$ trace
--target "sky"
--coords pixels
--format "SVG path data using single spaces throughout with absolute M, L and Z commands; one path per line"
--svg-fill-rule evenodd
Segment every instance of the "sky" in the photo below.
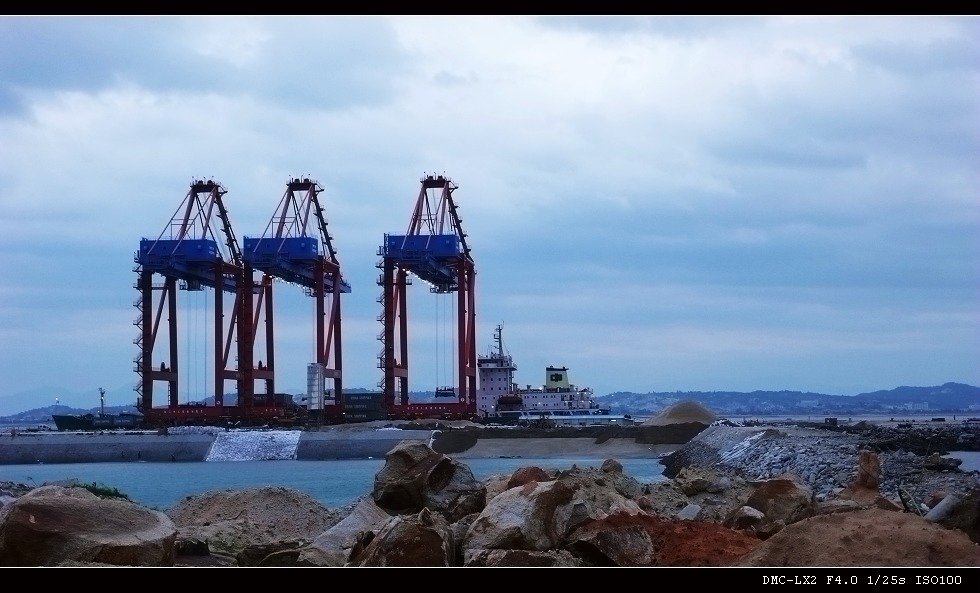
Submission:
M 620 392 L 793 390 L 845 395 L 898 387 L 980 382 L 980 17 L 299 16 L 277 17 L 0 16 L 0 415 L 58 403 L 97 407 L 102 386 L 109 406 L 136 401 L 137 276 L 133 259 L 141 240 L 162 234 L 196 178 L 222 184 L 236 237 L 262 237 L 292 176 L 311 177 L 324 188 L 321 200 L 349 292 L 342 297 L 344 387 L 377 390 L 380 323 L 378 251 L 385 234 L 405 234 L 425 174 L 445 174 L 457 187 L 453 194 L 474 260 L 478 355 L 489 351 L 499 324 L 520 384 L 542 384 L 547 365 L 567 366 L 572 382 L 601 394 Z M 419 285 L 409 290 L 410 390 L 423 391 L 458 381 L 452 361 L 455 295 L 433 295 Z M 298 286 L 275 285 L 276 391 L 303 393 L 315 349 L 313 302 Z M 181 402 L 211 396 L 207 293 L 180 293 Z

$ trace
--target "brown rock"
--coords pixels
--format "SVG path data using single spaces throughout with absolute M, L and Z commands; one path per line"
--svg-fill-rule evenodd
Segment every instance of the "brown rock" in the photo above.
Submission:
M 163 513 L 118 498 L 102 498 L 81 487 L 44 486 L 31 491 L 0 509 L 0 566 L 54 566 L 67 562 L 79 562 L 123 566 L 170 566 L 174 564 L 177 530 L 173 522 Z
M 611 473 L 615 473 L 619 474 L 623 473 L 623 467 L 621 463 L 615 459 L 605 459 L 600 468 L 601 472 Z
M 568 538 L 567 548 L 593 566 L 652 566 L 655 551 L 651 537 L 644 527 L 632 521 L 630 517 L 621 518 L 617 516 L 590 522 L 576 530 Z
M 941 502 L 946 498 L 947 494 L 944 490 L 938 490 L 931 493 L 928 497 L 925 503 L 930 509 L 934 508 Z
M 862 450 L 859 454 L 857 475 L 853 483 L 857 488 L 864 488 L 877 491 L 881 483 L 881 464 L 877 453 L 869 450 Z
M 387 453 L 385 466 L 376 474 L 372 496 L 377 505 L 396 514 L 412 514 L 420 511 L 424 508 L 441 512 L 451 521 L 455 521 L 469 514 L 480 511 L 486 503 L 486 486 L 474 477 L 469 467 L 432 449 L 424 442 L 404 441 Z
M 412 567 L 446 567 L 454 565 L 455 555 L 451 528 L 444 518 L 437 513 L 424 509 L 416 515 L 394 517 L 383 526 L 362 552 L 352 559 L 348 566 L 367 566 L 380 567 L 389 566 Z
M 536 466 L 525 466 L 514 471 L 507 483 L 507 489 L 521 486 L 530 482 L 536 482 L 549 481 L 555 479 L 550 474 L 541 468 Z
M 789 524 L 812 515 L 815 502 L 812 490 L 795 473 L 763 481 L 749 497 L 745 504 L 762 512 L 765 516 L 766 522 L 779 521 Z

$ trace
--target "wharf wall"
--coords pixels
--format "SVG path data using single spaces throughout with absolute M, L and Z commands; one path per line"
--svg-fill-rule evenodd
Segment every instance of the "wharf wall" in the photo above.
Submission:
M 552 430 L 434 429 L 430 428 L 389 430 L 347 426 L 300 432 L 293 458 L 299 460 L 326 460 L 383 458 L 402 441 L 424 442 L 440 453 L 460 458 L 601 456 L 615 458 L 655 457 L 670 452 L 706 427 L 699 425 L 680 434 L 672 427 L 645 427 L 627 431 L 600 427 L 594 432 L 587 428 Z M 0 465 L 47 463 L 86 463 L 126 461 L 167 462 L 201 462 L 207 460 L 221 431 L 194 433 L 161 433 L 154 431 L 82 431 L 76 432 L 17 432 L 0 435 Z M 266 459 L 262 451 L 250 451 L 255 442 L 244 441 L 242 452 Z
M 136 432 L 96 431 L 92 432 L 60 432 L 40 433 L 18 432 L 0 435 L 0 465 L 119 462 L 202 462 L 206 460 L 218 435 L 206 433 L 161 434 L 155 431 Z M 431 442 L 432 430 L 373 431 L 349 431 L 301 432 L 294 457 L 299 460 L 322 460 L 384 458 L 391 449 L 404 440 Z
M 173 462 L 204 461 L 208 454 L 215 439 L 214 435 L 197 434 L 162 435 L 155 432 L 105 432 L 94 432 L 11 433 L 0 436 L 0 465 L 50 463 L 88 463 L 124 461 Z
M 403 441 L 418 441 L 430 443 L 433 435 L 433 430 L 374 430 L 372 431 L 327 431 L 302 433 L 297 446 L 296 458 L 302 460 L 362 459 L 370 458 L 384 458 L 389 451 Z

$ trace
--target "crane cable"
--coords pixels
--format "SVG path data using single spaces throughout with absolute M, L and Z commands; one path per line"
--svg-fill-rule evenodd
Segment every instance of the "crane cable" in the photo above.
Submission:
M 440 319 L 440 300 L 436 292 L 435 304 L 435 330 L 434 334 L 435 338 L 435 355 L 434 359 L 435 367 L 435 390 L 442 386 L 442 377 L 440 373 L 440 363 L 442 355 L 441 349 L 442 345 L 440 338 L 440 332 L 441 328 Z
M 194 371 L 194 367 L 190 364 L 195 358 L 193 349 L 194 343 L 191 336 L 196 333 L 196 320 L 194 316 L 197 307 L 192 306 L 193 296 L 187 295 L 190 297 L 184 308 L 186 319 L 185 326 L 185 337 L 186 341 L 184 370 L 185 368 L 185 386 L 183 399 L 183 403 L 187 403 L 191 386 L 191 377 Z
M 447 293 L 437 294 L 436 299 L 436 370 L 437 386 L 452 387 L 456 386 L 457 372 L 455 361 L 452 357 L 456 352 L 456 335 L 451 326 L 451 319 L 446 319 L 451 315 L 455 320 L 456 306 L 455 299 L 452 299 L 450 305 L 440 308 L 441 301 L 445 298 L 452 298 L 453 293 Z M 452 331 L 452 337 L 447 337 L 446 333 Z M 445 359 L 449 359 L 447 364 L 441 364 Z
M 208 342 L 209 336 L 209 332 L 208 315 L 209 311 L 208 307 L 209 299 L 205 295 L 204 302 L 204 346 L 203 389 L 199 385 L 198 393 L 203 395 L 202 400 L 206 403 L 207 396 L 206 394 L 208 386 L 208 370 L 209 366 L 208 362 L 209 352 Z M 219 287 L 214 288 L 216 298 L 224 298 Z M 221 323 L 221 321 L 216 319 L 214 323 Z M 218 393 L 214 393 L 216 402 Z M 214 359 L 215 366 L 218 361 Z

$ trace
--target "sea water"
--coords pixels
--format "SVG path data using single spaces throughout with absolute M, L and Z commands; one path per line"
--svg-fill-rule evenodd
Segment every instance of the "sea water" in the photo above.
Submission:
M 8 481 L 35 486 L 66 479 L 76 479 L 82 483 L 114 488 L 138 504 L 160 510 L 172 507 L 186 497 L 211 491 L 236 490 L 253 487 L 278 486 L 305 492 L 331 509 L 347 505 L 372 492 L 375 476 L 384 466 L 384 458 L 319 461 L 287 460 L 185 462 L 176 463 L 126 462 L 57 464 L 0 465 L 0 481 Z M 597 458 L 491 458 L 461 460 L 479 481 L 498 474 L 508 475 L 520 467 L 536 466 L 546 470 L 566 470 L 573 466 L 599 468 L 604 460 Z M 652 483 L 664 480 L 662 463 L 656 458 L 620 460 L 626 474 L 643 483 Z

